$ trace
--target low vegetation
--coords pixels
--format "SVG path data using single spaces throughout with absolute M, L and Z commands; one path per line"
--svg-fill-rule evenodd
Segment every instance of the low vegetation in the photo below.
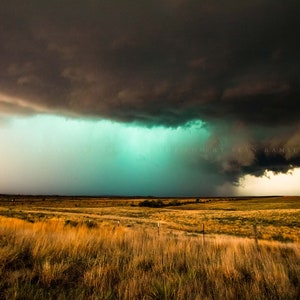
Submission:
M 0 299 L 154 299 L 294 299 L 300 299 L 300 250 L 298 244 L 283 244 L 278 242 L 260 241 L 257 245 L 254 240 L 237 238 L 190 236 L 180 232 L 165 231 L 159 232 L 153 228 L 131 228 L 103 223 L 99 226 L 89 226 L 87 222 L 75 224 L 58 219 L 53 219 L 32 223 L 20 219 L 0 217 Z
M 0 299 L 137 299 L 227 299 L 300 299 L 300 197 L 228 198 L 151 199 L 110 199 L 58 197 L 0 197 L 0 260 Z
M 244 237 L 253 237 L 253 226 L 256 226 L 260 239 L 287 242 L 300 242 L 300 197 L 276 197 L 232 198 L 175 198 L 155 199 L 150 197 L 146 199 L 138 198 L 95 198 L 73 197 L 27 197 L 22 196 L 14 197 L 12 202 L 12 197 L 0 197 L 0 215 L 13 218 L 17 218 L 31 222 L 35 222 L 57 217 L 61 218 L 70 223 L 88 222 L 90 226 L 107 222 L 114 225 L 118 222 L 125 227 L 154 227 L 159 221 L 163 229 L 178 230 L 196 234 L 201 233 L 204 225 L 206 234 L 223 234 Z

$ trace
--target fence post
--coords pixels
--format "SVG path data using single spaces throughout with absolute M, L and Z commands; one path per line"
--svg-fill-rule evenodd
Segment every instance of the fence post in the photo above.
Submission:
M 158 221 L 157 225 L 158 235 L 160 235 L 160 223 Z

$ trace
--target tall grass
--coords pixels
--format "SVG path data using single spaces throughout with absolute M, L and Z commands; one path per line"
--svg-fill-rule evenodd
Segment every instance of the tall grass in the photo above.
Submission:
M 202 239 L 168 231 L 158 234 L 154 229 L 115 227 L 110 225 L 92 226 L 83 223 L 73 227 L 58 218 L 42 222 L 30 223 L 22 220 L 1 217 L 0 225 L 0 299 L 150 299 L 292 299 L 300 299 L 300 250 L 298 244 L 282 244 L 278 242 L 260 241 L 258 247 L 253 240 L 221 237 Z

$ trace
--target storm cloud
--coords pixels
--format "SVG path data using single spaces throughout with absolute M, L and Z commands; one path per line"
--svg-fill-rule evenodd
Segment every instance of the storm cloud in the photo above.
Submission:
M 122 0 L 98 1 L 93 0 L 77 1 L 23 1 L 13 0 L 0 2 L 0 111 L 4 115 L 49 113 L 69 116 L 107 119 L 144 126 L 159 126 L 174 127 L 198 120 L 204 121 L 212 133 L 206 149 L 218 149 L 212 159 L 200 153 L 193 153 L 193 160 L 209 161 L 211 169 L 215 169 L 234 182 L 241 176 L 250 173 L 260 177 L 266 169 L 284 173 L 300 165 L 299 131 L 300 101 L 300 63 L 299 59 L 300 43 L 299 1 L 293 0 L 247 0 L 243 1 L 225 0 L 186 1 L 176 0 L 127 1 Z

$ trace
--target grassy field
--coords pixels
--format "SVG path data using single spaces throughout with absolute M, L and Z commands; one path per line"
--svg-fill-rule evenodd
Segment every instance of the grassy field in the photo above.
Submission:
M 258 235 L 260 239 L 288 242 L 300 242 L 300 197 L 270 197 L 240 198 L 197 198 L 175 199 L 154 199 L 100 198 L 60 197 L 16 197 L 0 196 L 0 215 L 17 218 L 33 222 L 44 220 L 55 217 L 72 222 L 93 222 L 99 225 L 103 223 L 114 225 L 118 223 L 125 227 L 144 228 L 156 227 L 159 221 L 161 231 L 177 230 L 192 234 L 201 234 L 204 226 L 206 234 L 222 234 L 246 237 L 253 237 L 253 225 L 257 226 Z
M 0 299 L 263 299 L 300 299 L 300 294 L 300 197 L 224 198 L 148 199 L 94 198 L 0 196 Z

